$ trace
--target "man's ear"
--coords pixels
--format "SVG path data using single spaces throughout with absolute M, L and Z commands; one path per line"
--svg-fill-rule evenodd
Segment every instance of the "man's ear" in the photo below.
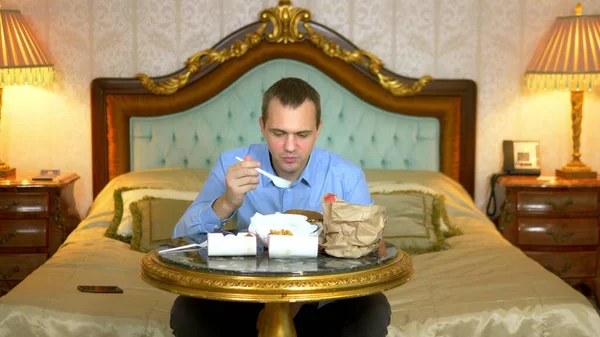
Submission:
M 317 131 L 317 135 L 321 133 L 320 132 L 322 129 L 323 124 L 323 120 L 321 119 L 318 126 Z
M 262 116 L 261 116 L 257 119 L 259 120 L 259 124 L 261 131 L 262 132 L 264 133 L 265 124 Z

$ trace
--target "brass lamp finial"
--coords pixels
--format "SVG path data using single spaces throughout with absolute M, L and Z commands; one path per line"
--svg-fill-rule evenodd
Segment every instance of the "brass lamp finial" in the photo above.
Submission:
M 581 16 L 582 14 L 582 7 L 581 3 L 577 3 L 576 7 L 575 8 L 575 13 L 577 16 Z
M 279 0 L 279 6 L 290 5 L 291 5 L 291 0 Z

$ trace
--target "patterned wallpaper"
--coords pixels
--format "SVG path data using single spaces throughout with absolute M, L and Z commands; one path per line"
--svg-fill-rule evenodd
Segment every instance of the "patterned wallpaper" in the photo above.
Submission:
M 80 214 L 85 215 L 92 200 L 89 84 L 96 77 L 131 76 L 139 72 L 161 76 L 181 68 L 185 59 L 196 51 L 209 47 L 240 26 L 255 21 L 261 9 L 275 5 L 275 0 L 3 0 L 3 8 L 21 10 L 56 65 L 57 82 L 49 88 L 7 87 L 4 91 L 3 117 L 0 134 L 0 155 L 21 172 L 52 168 L 78 172 L 82 176 L 75 188 Z M 541 36 L 550 26 L 556 16 L 571 15 L 577 0 L 379 0 L 375 1 L 341 0 L 336 1 L 294 0 L 294 5 L 311 9 L 315 21 L 323 23 L 345 35 L 357 45 L 378 55 L 392 71 L 413 77 L 429 74 L 437 78 L 471 78 L 478 84 L 479 113 L 477 122 L 476 203 L 484 209 L 491 174 L 500 170 L 502 163 L 501 143 L 503 139 L 524 139 L 539 140 L 541 144 L 543 175 L 553 175 L 554 170 L 568 162 L 571 153 L 569 92 L 532 93 L 522 86 L 524 70 Z M 582 143 L 583 161 L 600 171 L 600 152 L 594 148 L 600 143 L 600 96 L 597 91 L 585 95 Z M 585 13 L 600 13 L 600 0 L 581 0 Z

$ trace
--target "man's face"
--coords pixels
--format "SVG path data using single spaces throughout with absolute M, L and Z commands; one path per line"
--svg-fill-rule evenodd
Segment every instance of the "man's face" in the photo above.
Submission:
M 309 158 L 321 129 L 322 120 L 317 129 L 315 107 L 313 101 L 307 100 L 295 109 L 289 106 L 283 106 L 278 98 L 274 98 L 270 103 L 268 107 L 268 116 L 265 124 L 261 117 L 259 121 L 262 133 L 266 141 L 271 154 L 273 167 L 278 175 L 283 178 L 292 181 L 298 178 L 307 164 Z

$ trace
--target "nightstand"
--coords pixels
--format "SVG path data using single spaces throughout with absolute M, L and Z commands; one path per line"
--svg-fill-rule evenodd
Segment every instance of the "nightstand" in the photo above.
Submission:
M 571 285 L 585 285 L 596 297 L 596 301 L 600 301 L 600 253 L 599 236 L 600 202 L 600 179 L 566 180 L 562 179 L 546 180 L 539 180 L 535 177 L 517 176 L 503 176 L 497 182 L 506 188 L 506 196 L 499 223 L 499 228 L 505 238 L 518 247 L 530 257 Z
M 0 179 L 0 296 L 12 288 L 54 254 L 67 236 L 79 222 L 80 218 L 75 208 L 73 192 L 73 186 L 79 176 L 73 173 L 63 174 L 51 181 L 34 181 L 30 179 L 35 175 L 19 175 L 13 178 L 5 179 Z

